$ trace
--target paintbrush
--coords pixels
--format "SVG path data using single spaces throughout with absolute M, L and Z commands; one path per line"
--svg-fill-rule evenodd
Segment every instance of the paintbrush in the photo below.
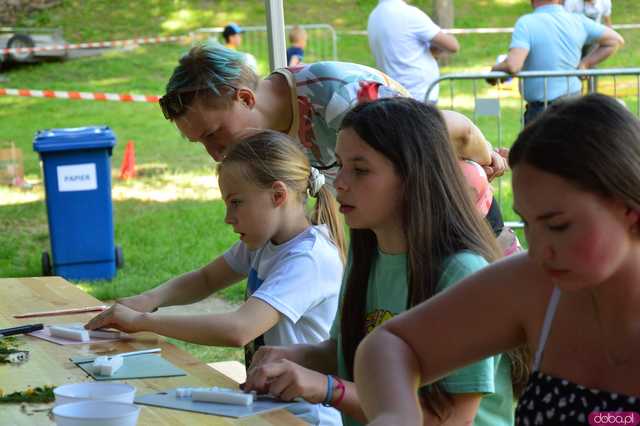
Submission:
M 57 310 L 34 312 L 15 315 L 12 317 L 17 318 L 28 318 L 48 316 L 57 316 L 64 315 L 79 314 L 93 312 L 102 312 L 110 307 L 106 305 L 100 305 L 98 306 L 94 306 L 78 308 L 73 308 Z

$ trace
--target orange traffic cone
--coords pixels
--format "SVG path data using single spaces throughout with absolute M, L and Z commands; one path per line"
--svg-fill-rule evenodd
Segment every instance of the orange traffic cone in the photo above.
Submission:
M 120 179 L 122 180 L 131 178 L 135 177 L 136 173 L 135 168 L 135 153 L 133 141 L 129 140 L 126 147 L 124 157 L 121 165 L 120 172 Z

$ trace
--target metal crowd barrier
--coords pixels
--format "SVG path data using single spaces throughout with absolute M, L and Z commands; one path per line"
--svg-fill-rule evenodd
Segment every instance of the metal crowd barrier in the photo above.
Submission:
M 562 71 L 524 71 L 512 76 L 503 72 L 466 73 L 455 73 L 443 75 L 431 84 L 425 96 L 425 100 L 429 98 L 430 93 L 437 85 L 441 85 L 438 104 L 441 108 L 471 110 L 472 119 L 496 147 L 505 147 L 505 124 L 512 124 L 503 117 L 503 108 L 513 116 L 514 102 L 519 105 L 514 108 L 519 112 L 517 132 L 523 127 L 523 118 L 525 110 L 525 101 L 522 96 L 525 79 L 543 79 L 545 109 L 549 101 L 547 94 L 549 79 L 565 79 L 569 91 L 569 80 L 576 76 L 582 80 L 581 94 L 597 92 L 612 96 L 622 101 L 633 112 L 640 118 L 640 68 L 623 68 L 621 69 L 601 69 Z M 489 129 L 478 122 L 480 117 L 489 117 L 496 120 L 496 129 Z M 504 212 L 503 195 L 503 181 L 498 179 L 496 197 Z M 495 79 L 499 82 L 494 88 L 487 83 L 486 79 Z M 522 227 L 521 222 L 506 222 L 507 225 L 517 228 Z M 461 89 L 456 97 L 456 86 Z M 512 79 L 509 84 L 501 80 Z M 510 139 L 515 140 L 516 134 L 512 134 Z M 442 90 L 442 86 L 448 86 L 448 90 Z
M 488 34 L 513 33 L 513 27 L 494 27 L 492 28 L 442 28 L 443 32 L 456 35 L 477 34 Z M 615 24 L 611 26 L 615 30 L 640 29 L 640 24 Z M 367 36 L 368 34 L 367 30 L 345 30 L 340 32 L 340 34 L 349 35 Z
M 305 51 L 304 62 L 311 63 L 326 60 L 337 60 L 338 56 L 337 39 L 336 31 L 331 25 L 325 24 L 303 24 L 298 26 L 302 28 L 307 32 L 308 38 L 307 45 Z M 242 27 L 244 31 L 242 44 L 239 50 L 253 55 L 259 63 L 263 63 L 268 65 L 268 53 L 267 30 L 267 26 L 247 26 Z M 194 43 L 201 42 L 209 38 L 215 38 L 218 42 L 223 43 L 222 33 L 224 28 L 220 27 L 213 28 L 200 28 L 190 33 Z M 288 33 L 295 26 L 291 25 L 285 27 L 288 44 Z

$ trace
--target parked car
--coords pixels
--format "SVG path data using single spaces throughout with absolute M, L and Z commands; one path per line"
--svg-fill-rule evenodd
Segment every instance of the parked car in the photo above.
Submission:
M 69 44 L 64 40 L 61 29 L 31 28 L 4 28 L 0 30 L 0 49 L 9 48 L 21 48 L 40 47 L 64 45 Z M 67 58 L 68 52 L 66 48 L 59 48 L 61 49 L 20 52 L 10 52 L 0 54 L 0 63 L 33 63 L 43 60 L 56 59 L 63 60 Z

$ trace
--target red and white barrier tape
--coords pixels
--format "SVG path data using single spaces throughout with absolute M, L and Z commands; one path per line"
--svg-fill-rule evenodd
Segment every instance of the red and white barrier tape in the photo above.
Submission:
M 0 96 L 40 97 L 41 98 L 55 98 L 77 100 L 115 101 L 122 102 L 146 102 L 155 103 L 159 101 L 159 96 L 147 95 L 123 94 L 105 93 L 97 92 L 93 93 L 89 92 L 65 91 L 43 90 L 18 89 L 4 88 L 0 88 Z
M 175 42 L 190 39 L 190 36 L 160 36 L 156 37 L 144 37 L 135 39 L 108 41 L 81 43 L 75 44 L 55 45 L 35 47 L 11 48 L 1 48 L 2 54 L 15 53 L 28 53 L 41 51 L 64 50 L 95 48 L 103 48 L 124 46 L 130 44 L 135 44 L 139 45 L 146 44 L 152 44 L 170 42 Z

